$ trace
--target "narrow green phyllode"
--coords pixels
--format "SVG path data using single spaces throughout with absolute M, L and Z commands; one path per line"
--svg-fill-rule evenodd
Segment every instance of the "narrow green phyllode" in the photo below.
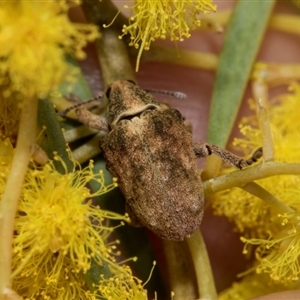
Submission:
M 224 43 L 218 66 L 213 93 L 209 119 L 208 142 L 220 146 L 225 147 L 235 121 L 250 73 L 266 29 L 271 12 L 275 2 L 274 0 L 263 1 L 247 0 L 239 0 L 235 8 L 233 14 L 227 29 Z

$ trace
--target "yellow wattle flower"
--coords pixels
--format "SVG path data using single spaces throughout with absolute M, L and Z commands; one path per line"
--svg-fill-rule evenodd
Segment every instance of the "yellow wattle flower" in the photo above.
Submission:
M 78 58 L 83 58 L 85 55 L 82 49 L 87 43 L 99 36 L 97 29 L 92 25 L 71 23 L 67 16 L 66 9 L 69 5 L 64 1 L 7 1 L 1 4 L 0 11 L 0 44 L 6 46 L 0 48 L 0 85 L 7 85 L 7 76 L 12 79 L 4 96 L 8 96 L 13 91 L 21 92 L 22 95 L 33 95 L 43 96 L 63 81 L 71 80 L 74 75 L 74 69 L 66 61 L 66 54 L 74 55 Z
M 129 45 L 140 49 L 137 60 L 137 65 L 136 69 L 138 69 L 139 61 L 143 50 L 149 50 L 151 42 L 159 38 L 164 40 L 168 35 L 172 41 L 182 41 L 186 38 L 190 37 L 190 30 L 200 26 L 201 23 L 198 15 L 208 13 L 212 11 L 216 11 L 216 5 L 212 3 L 212 0 L 182 0 L 172 1 L 158 0 L 154 1 L 150 0 L 136 0 L 134 5 L 130 7 L 132 12 L 132 16 L 129 20 L 131 24 L 123 26 L 123 32 L 122 36 L 129 34 L 131 40 Z
M 300 254 L 300 229 L 299 225 L 300 215 L 300 175 L 288 175 L 274 176 L 259 180 L 256 182 L 295 211 L 283 214 L 260 199 L 238 188 L 218 193 L 217 197 L 212 199 L 212 204 L 218 214 L 223 214 L 236 223 L 237 229 L 245 235 L 241 239 L 245 244 L 244 251 L 245 255 L 249 249 L 255 252 L 256 261 L 252 270 L 258 275 L 247 274 L 240 284 L 233 285 L 220 299 L 233 299 L 234 290 L 238 287 L 239 293 L 244 288 L 250 288 L 252 282 L 258 282 L 261 276 L 269 280 L 269 288 L 260 294 L 249 294 L 249 298 L 283 289 L 281 285 L 286 285 L 284 289 L 290 289 L 297 287 L 300 276 L 299 258 Z M 270 125 L 273 137 L 276 162 L 294 163 L 299 162 L 300 144 L 295 142 L 300 140 L 300 127 L 298 111 L 300 96 L 300 85 L 294 81 L 289 88 L 289 92 L 270 100 L 267 108 L 270 119 Z M 244 119 L 240 127 L 244 138 L 234 140 L 234 144 L 237 149 L 246 152 L 261 145 L 260 130 L 254 127 L 257 126 L 256 116 L 251 116 Z M 281 286 L 277 289 L 275 284 L 280 282 Z
M 258 263 L 255 269 L 258 274 L 264 273 L 268 273 L 272 280 L 285 284 L 289 284 L 292 282 L 296 282 L 299 280 L 300 272 L 299 260 L 300 254 L 300 229 L 298 224 L 300 219 L 300 213 L 295 213 L 278 215 L 279 222 L 276 224 L 280 223 L 281 228 L 272 231 L 268 239 L 251 238 L 251 239 L 240 238 L 245 243 L 244 252 L 247 252 L 247 248 L 252 245 L 258 245 L 255 252 Z M 298 200 L 300 195 L 300 190 L 298 194 Z
M 123 300 L 147 300 L 147 291 L 145 290 L 141 280 L 133 276 L 131 271 L 128 266 L 123 266 L 125 267 L 119 269 L 118 273 L 114 276 L 108 279 L 107 279 L 102 276 L 101 283 L 98 288 L 98 289 L 103 297 L 108 300 L 116 300 L 114 299 Z
M 55 170 L 54 166 L 51 162 L 40 168 L 35 168 L 28 170 L 18 208 L 18 214 L 15 221 L 15 229 L 16 233 L 13 243 L 13 278 L 14 288 L 21 296 L 30 298 L 42 294 L 46 297 L 58 299 L 91 299 L 82 297 L 85 285 L 84 274 L 90 269 L 92 260 L 99 265 L 107 264 L 116 268 L 120 267 L 115 263 L 115 245 L 107 245 L 107 238 L 114 228 L 108 227 L 106 222 L 110 219 L 127 221 L 126 217 L 102 209 L 97 206 L 92 205 L 90 198 L 95 197 L 107 192 L 116 186 L 115 182 L 109 185 L 105 185 L 102 170 L 97 174 L 93 174 L 93 165 L 91 161 L 87 168 L 82 169 L 74 161 L 74 169 L 72 173 L 61 174 Z M 92 194 L 86 186 L 90 181 L 96 181 L 101 187 Z M 56 159 L 64 165 L 63 161 L 57 155 Z
M 298 284 L 294 282 L 287 284 L 278 283 L 271 280 L 267 273 L 259 273 L 252 272 L 246 276 L 239 281 L 234 283 L 231 287 L 221 292 L 218 299 L 221 300 L 233 300 L 250 299 L 272 293 L 280 292 L 284 290 L 293 290 L 298 288 Z
M 297 106 L 298 108 L 300 97 L 300 85 L 296 83 L 292 83 L 289 88 L 290 92 L 282 95 L 271 100 L 267 108 L 270 118 L 270 124 L 274 141 L 275 161 L 280 162 L 299 162 L 300 144 L 294 142 L 300 139 L 300 126 Z M 213 199 L 213 205 L 217 213 L 226 215 L 230 220 L 234 221 L 240 232 L 247 232 L 247 236 L 259 238 L 265 238 L 269 236 L 269 232 L 273 230 L 274 224 L 269 221 L 274 212 L 266 203 L 239 188 L 235 188 L 231 190 L 218 193 Z M 294 208 L 300 209 L 298 198 L 300 181 L 299 176 L 293 175 L 287 176 L 274 176 L 256 181 L 262 186 L 290 206 Z M 246 154 L 250 151 L 261 146 L 261 135 L 258 127 L 256 115 L 245 118 L 240 126 L 240 130 L 244 138 L 235 139 L 233 144 L 236 149 Z M 227 168 L 226 173 L 235 170 Z M 251 106 L 255 109 L 255 105 L 251 102 Z

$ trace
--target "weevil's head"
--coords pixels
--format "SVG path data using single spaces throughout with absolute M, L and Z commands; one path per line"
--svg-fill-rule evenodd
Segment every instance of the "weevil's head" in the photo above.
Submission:
M 131 80 L 118 80 L 113 83 L 107 88 L 106 95 L 108 99 L 107 116 L 108 124 L 112 129 L 117 123 L 123 119 L 129 119 L 135 116 L 139 115 L 146 110 L 151 109 L 158 109 L 160 106 L 153 96 L 138 86 Z

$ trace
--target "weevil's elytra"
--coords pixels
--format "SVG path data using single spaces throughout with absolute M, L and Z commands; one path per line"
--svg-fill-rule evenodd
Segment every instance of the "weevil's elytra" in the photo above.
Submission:
M 178 111 L 169 108 L 165 109 L 149 94 L 135 85 L 126 81 L 119 81 L 111 85 L 110 90 L 108 109 L 109 123 L 112 129 L 100 142 L 100 147 L 103 152 L 107 165 L 107 169 L 118 178 L 118 183 L 127 201 L 127 210 L 135 226 L 146 226 L 163 238 L 175 240 L 181 240 L 186 236 L 191 234 L 201 223 L 203 212 L 203 197 L 202 184 L 193 149 L 191 133 L 186 130 L 183 119 Z M 124 144 L 120 145 L 120 138 Z
M 106 161 L 106 166 L 113 176 L 117 177 L 119 186 L 126 199 L 126 209 L 134 226 L 146 226 L 162 238 L 179 241 L 192 234 L 202 221 L 204 197 L 200 173 L 197 166 L 196 159 L 200 157 L 205 157 L 213 153 L 220 156 L 224 160 L 240 168 L 250 165 L 262 156 L 262 148 L 258 149 L 250 159 L 245 160 L 217 146 L 201 142 L 193 142 L 190 126 L 186 124 L 180 112 L 157 102 L 154 97 L 130 81 L 120 80 L 111 84 L 106 93 L 109 98 L 107 110 L 107 117 L 108 125 L 101 119 L 95 125 L 95 118 L 82 108 L 77 108 L 76 112 L 80 121 L 95 128 L 109 131 L 100 142 L 100 147 Z

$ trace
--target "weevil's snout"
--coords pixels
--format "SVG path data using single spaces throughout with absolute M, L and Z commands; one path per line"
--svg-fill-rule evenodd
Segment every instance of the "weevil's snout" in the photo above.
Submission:
M 137 115 L 147 109 L 159 108 L 159 104 L 152 95 L 151 95 L 138 86 L 131 80 L 120 80 L 113 83 L 107 88 L 106 95 L 108 99 L 107 117 L 110 127 L 112 127 L 118 123 L 122 119 Z

